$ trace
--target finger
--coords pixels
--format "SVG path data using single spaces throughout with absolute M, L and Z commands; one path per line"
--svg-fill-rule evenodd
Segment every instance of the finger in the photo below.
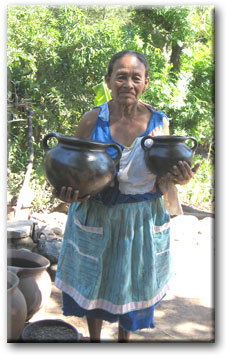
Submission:
M 66 200 L 70 203 L 72 199 L 72 189 L 73 191 L 72 187 L 67 187 L 66 191 L 66 195 L 65 196 Z
M 179 161 L 178 164 L 178 168 L 180 169 L 183 179 L 190 179 L 193 175 L 190 167 L 188 163 L 187 162 Z
M 201 164 L 199 163 L 197 164 L 192 168 L 192 172 L 195 173 L 196 173 L 199 168 Z
M 180 171 L 176 165 L 174 165 L 170 170 L 169 172 L 174 176 L 178 176 L 180 173 Z
M 176 183 L 180 182 L 180 181 L 185 179 L 189 176 L 187 176 L 187 171 L 183 165 L 184 164 L 180 165 L 178 162 L 178 166 L 173 166 L 170 173 L 171 173 L 171 179 L 174 183 L 176 180 Z
M 79 201 L 78 200 L 79 194 L 79 190 L 74 190 L 73 192 L 72 199 L 72 203 L 75 202 Z
M 66 200 L 66 192 L 67 190 L 65 186 L 62 186 L 61 190 L 60 191 L 59 198 L 62 200 Z

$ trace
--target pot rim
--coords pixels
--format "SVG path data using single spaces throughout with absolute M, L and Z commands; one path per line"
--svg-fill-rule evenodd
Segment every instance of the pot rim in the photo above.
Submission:
M 177 141 L 182 140 L 180 141 L 188 139 L 190 138 L 187 136 L 183 136 L 167 135 L 161 135 L 157 136 L 153 136 L 152 139 L 157 140 L 171 140 L 173 141 L 174 140 L 176 141 L 179 140 Z
M 50 132 L 52 133 L 47 134 L 45 138 L 50 138 L 54 137 L 58 139 L 58 143 L 64 144 L 69 146 L 84 147 L 86 146 L 93 150 L 98 151 L 103 151 L 107 148 L 112 147 L 116 147 L 116 144 L 113 142 L 107 143 L 99 141 L 94 140 L 84 139 L 77 137 L 69 135 L 59 133 L 55 132 Z M 119 148 L 121 152 L 122 152 L 121 148 L 117 144 L 117 148 Z
M 29 251 L 31 250 L 23 249 L 8 249 L 7 254 L 7 259 L 9 259 L 9 263 L 13 258 L 22 258 L 22 259 L 34 262 L 40 265 L 41 266 L 35 267 L 26 267 L 16 266 L 9 264 L 8 263 L 8 267 L 15 267 L 16 270 L 17 268 L 17 273 L 23 271 L 33 272 L 46 270 L 50 265 L 50 261 L 45 257 L 39 254 Z M 29 258 L 26 257 L 31 257 Z

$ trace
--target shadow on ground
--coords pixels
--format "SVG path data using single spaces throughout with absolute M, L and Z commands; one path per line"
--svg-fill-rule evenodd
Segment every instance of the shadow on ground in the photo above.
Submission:
M 139 330 L 132 334 L 131 339 L 132 342 L 205 342 L 214 342 L 214 310 L 212 307 L 204 306 L 198 301 L 200 299 L 177 296 L 168 294 L 168 297 L 160 303 L 155 311 L 154 320 L 156 328 Z M 60 290 L 53 286 L 52 293 L 50 301 L 44 310 L 42 318 L 62 319 L 70 323 L 75 326 L 81 335 L 81 342 L 89 342 L 89 335 L 85 318 L 71 317 L 64 317 L 62 311 L 62 298 Z M 107 322 L 103 322 L 102 337 L 102 342 L 116 342 L 118 333 L 118 323 L 111 324 Z
M 163 300 L 155 311 L 155 317 L 154 321 L 157 329 L 144 331 L 146 330 L 139 331 L 133 334 L 133 338 L 137 337 L 137 340 L 142 339 L 145 341 L 151 341 L 194 342 L 214 342 L 214 309 L 212 308 L 200 305 L 194 298 L 188 298 L 173 296 L 172 300 Z

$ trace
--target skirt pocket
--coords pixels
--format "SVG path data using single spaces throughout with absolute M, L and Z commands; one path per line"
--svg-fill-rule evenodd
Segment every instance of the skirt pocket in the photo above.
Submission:
M 154 261 L 157 283 L 158 287 L 162 287 L 169 279 L 171 275 L 171 265 L 170 242 L 170 223 L 168 222 L 160 226 L 153 226 L 154 249 Z
M 84 253 L 72 240 L 67 240 L 67 255 L 70 255 L 72 261 L 67 268 L 67 272 L 69 273 L 70 285 L 74 287 L 79 286 L 78 290 L 81 295 L 87 298 L 92 297 L 98 282 L 98 277 L 100 273 L 101 267 L 99 259 L 92 256 Z
M 105 246 L 105 241 L 104 236 L 103 227 L 95 227 L 91 225 L 88 226 L 81 223 L 77 216 L 75 216 L 73 226 L 73 234 L 74 238 L 72 238 L 78 254 L 82 256 L 90 259 L 96 262 L 100 258 L 104 250 Z

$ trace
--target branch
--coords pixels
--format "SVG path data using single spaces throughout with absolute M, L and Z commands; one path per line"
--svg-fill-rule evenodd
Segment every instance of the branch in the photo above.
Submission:
M 27 121 L 27 119 L 12 119 L 14 120 L 9 120 L 8 123 L 16 122 L 21 121 Z

